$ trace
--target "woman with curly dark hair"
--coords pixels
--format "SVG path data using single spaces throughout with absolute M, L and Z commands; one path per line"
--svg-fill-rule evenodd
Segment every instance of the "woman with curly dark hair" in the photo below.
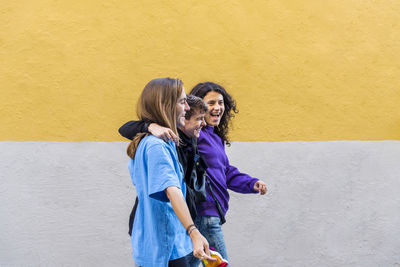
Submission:
M 207 113 L 205 117 L 207 124 L 215 127 L 215 132 L 222 140 L 222 141 L 228 145 L 230 144 L 228 137 L 228 133 L 231 120 L 238 111 L 236 104 L 234 100 L 226 91 L 223 87 L 215 83 L 209 82 L 199 83 L 192 89 L 190 94 L 194 95 L 201 98 L 206 102 L 208 106 L 214 108 L 213 112 Z M 220 109 L 217 108 L 219 105 Z
M 135 214 L 135 220 L 133 224 L 131 240 L 133 251 L 132 255 L 136 264 L 143 267 L 152 266 L 189 266 L 186 255 L 193 250 L 193 255 L 201 259 L 211 259 L 208 248 L 208 244 L 206 240 L 194 225 L 185 201 L 186 188 L 181 165 L 178 159 L 175 142 L 166 142 L 152 135 L 141 133 L 134 138 L 128 147 L 127 152 L 130 158 L 129 168 L 133 184 L 135 185 L 138 198 L 138 204 Z M 177 135 L 177 127 L 185 126 L 185 114 L 189 109 L 182 81 L 178 79 L 164 78 L 152 79 L 144 88 L 138 102 L 138 114 L 140 119 L 154 122 L 170 129 Z
M 232 117 L 238 112 L 235 101 L 221 85 L 211 82 L 198 83 L 191 91 L 190 94 L 200 97 L 208 105 L 208 110 L 205 116 L 207 126 L 202 129 L 198 141 L 198 149 L 201 156 L 208 166 L 207 171 L 207 199 L 196 206 L 198 216 L 195 221 L 196 226 L 209 242 L 210 246 L 214 248 L 221 254 L 223 258 L 228 259 L 224 238 L 221 226 L 225 221 L 225 215 L 228 209 L 229 194 L 227 189 L 240 193 L 256 193 L 265 194 L 267 190 L 265 183 L 258 179 L 241 172 L 235 167 L 229 164 L 229 161 L 225 151 L 225 144 L 229 144 L 228 132 Z M 191 260 L 191 266 L 198 266 L 199 262 L 194 256 Z

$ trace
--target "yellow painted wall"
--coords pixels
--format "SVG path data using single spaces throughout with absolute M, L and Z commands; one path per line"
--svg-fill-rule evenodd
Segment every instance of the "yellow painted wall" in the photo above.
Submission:
M 151 78 L 169 76 L 182 78 L 188 90 L 199 81 L 211 80 L 222 83 L 237 100 L 240 112 L 235 120 L 231 138 L 240 141 L 349 140 L 371 140 L 400 139 L 400 0 L 331 0 L 185 1 L 70 0 L 33 0 L 27 1 L 1 1 L 0 16 L 0 140 L 33 140 L 66 141 L 97 140 L 108 141 L 121 140 L 116 129 L 124 122 L 135 117 L 136 100 L 142 88 Z

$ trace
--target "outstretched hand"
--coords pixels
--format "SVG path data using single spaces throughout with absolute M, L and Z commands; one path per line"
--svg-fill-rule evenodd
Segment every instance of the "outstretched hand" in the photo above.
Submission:
M 167 142 L 169 141 L 173 141 L 177 144 L 179 139 L 171 129 L 164 127 L 161 126 L 155 123 L 151 123 L 148 127 L 148 131 L 153 135 Z
M 262 195 L 266 194 L 267 190 L 266 184 L 263 181 L 259 180 L 254 184 L 254 190 L 258 192 Z

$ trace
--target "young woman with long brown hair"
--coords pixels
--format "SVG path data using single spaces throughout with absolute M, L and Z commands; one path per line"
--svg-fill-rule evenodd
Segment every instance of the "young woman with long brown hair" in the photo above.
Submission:
M 138 134 L 130 144 L 127 151 L 130 158 L 129 168 L 133 184 L 135 184 L 139 202 L 132 231 L 132 238 L 133 258 L 136 264 L 143 267 L 154 266 L 188 266 L 185 256 L 192 251 L 194 256 L 200 259 L 210 259 L 207 240 L 203 237 L 194 225 L 185 201 L 185 186 L 181 166 L 179 162 L 174 141 L 166 142 L 152 135 L 144 134 Z M 177 127 L 185 124 L 185 113 L 189 108 L 186 102 L 186 97 L 182 83 L 179 79 L 161 78 L 150 81 L 143 90 L 138 105 L 138 114 L 140 119 L 154 122 L 170 129 L 177 135 Z

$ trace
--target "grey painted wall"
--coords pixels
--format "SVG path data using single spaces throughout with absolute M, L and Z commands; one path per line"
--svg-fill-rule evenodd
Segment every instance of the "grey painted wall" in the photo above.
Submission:
M 242 170 L 262 179 L 267 183 L 269 190 L 267 196 L 231 194 L 230 209 L 224 229 L 232 266 L 400 266 L 400 141 L 381 141 L 377 142 L 324 142 L 234 143 L 227 151 L 233 164 Z M 73 143 L 51 142 L 0 142 L 0 266 L 132 266 L 130 241 L 127 232 L 127 220 L 135 195 L 127 169 L 126 142 L 81 142 Z

